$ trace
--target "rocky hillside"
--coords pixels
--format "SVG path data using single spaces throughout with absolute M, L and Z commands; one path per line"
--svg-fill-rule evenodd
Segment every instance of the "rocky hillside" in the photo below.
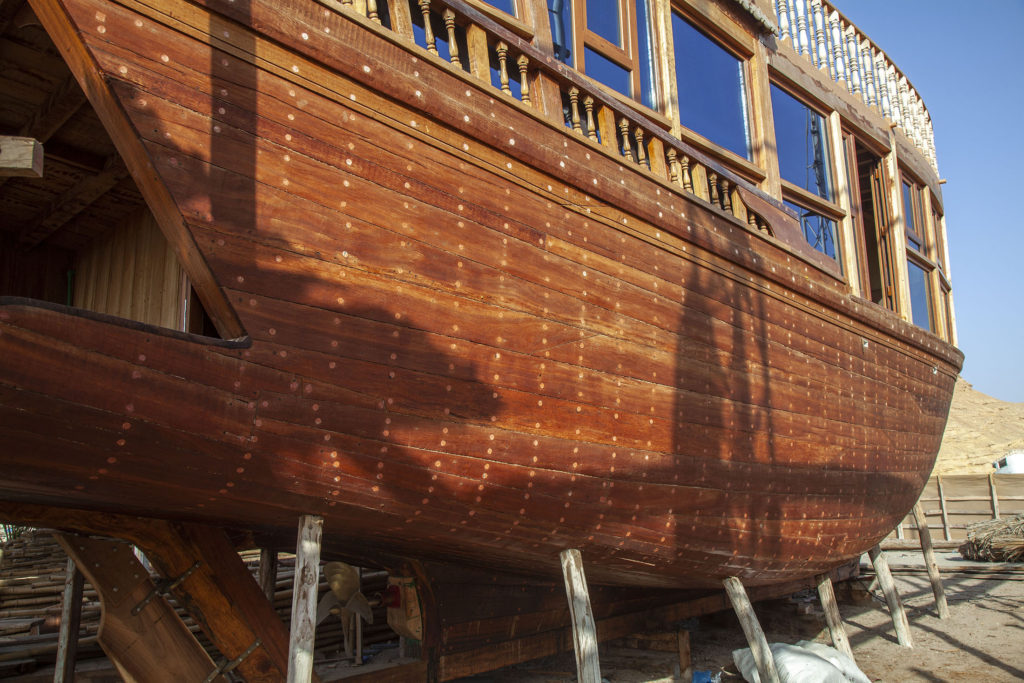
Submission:
M 991 463 L 1014 450 L 1024 450 L 1024 403 L 1012 403 L 1001 401 L 975 390 L 971 384 L 961 378 L 956 384 L 949 418 L 934 473 L 941 474 L 987 473 L 992 471 Z

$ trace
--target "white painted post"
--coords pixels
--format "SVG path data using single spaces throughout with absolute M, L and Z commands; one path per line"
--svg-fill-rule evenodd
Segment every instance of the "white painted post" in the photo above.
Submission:
M 760 680 L 764 683 L 781 683 L 767 640 L 758 620 L 741 581 L 735 577 L 729 577 L 724 580 L 725 589 L 734 610 L 740 622 L 756 663 Z
M 575 548 L 561 551 L 560 556 L 572 624 L 579 683 L 601 683 L 596 626 L 589 597 L 580 551 Z
M 302 515 L 299 520 L 289 645 L 288 683 L 311 683 L 313 670 L 313 657 L 319 578 L 319 568 L 323 523 L 323 518 L 316 515 Z

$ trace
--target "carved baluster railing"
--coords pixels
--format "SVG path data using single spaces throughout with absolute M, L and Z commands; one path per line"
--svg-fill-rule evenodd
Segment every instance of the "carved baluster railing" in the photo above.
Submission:
M 583 100 L 586 117 L 587 133 L 588 138 L 595 142 L 599 142 L 599 137 L 597 127 L 594 116 L 594 100 L 592 96 L 588 95 Z
M 456 39 L 455 24 L 456 16 L 453 10 L 447 8 L 443 11 L 442 16 L 448 37 L 449 57 L 450 63 L 458 68 L 462 68 L 462 64 L 458 50 L 458 44 Z
M 909 135 L 911 128 L 911 116 L 908 87 L 906 77 L 901 75 L 898 80 L 898 91 L 902 118 L 899 122 L 905 132 Z
M 509 77 L 507 65 L 509 47 L 506 42 L 502 41 L 497 43 L 496 48 L 496 52 L 499 64 L 499 78 L 500 88 L 505 94 L 512 95 L 509 83 Z
M 678 157 L 678 151 L 671 147 L 666 151 L 666 155 L 668 162 L 668 166 L 669 178 L 672 183 L 680 186 L 682 185 L 681 178 L 680 167 Z
M 635 162 L 637 161 L 633 151 L 629 135 L 629 121 L 623 116 L 619 121 L 618 126 L 621 137 L 621 152 L 623 156 Z
M 790 22 L 789 9 L 786 0 L 776 0 L 776 12 L 779 28 L 779 34 L 780 40 L 788 40 L 793 44 L 792 36 L 790 30 Z
M 733 212 L 730 181 L 723 177 L 720 182 L 721 186 L 721 208 L 729 213 Z
M 799 54 L 807 56 L 810 54 L 809 45 L 809 38 L 807 28 L 807 24 L 805 0 L 795 0 L 795 7 L 796 13 Z
M 639 165 L 646 166 L 648 165 L 645 148 L 645 134 L 643 128 L 639 125 L 634 128 L 633 134 L 636 144 L 636 161 Z
M 825 24 L 821 0 L 811 0 L 811 4 L 814 27 L 815 42 L 817 53 L 817 67 L 828 70 L 829 61 L 825 41 Z
M 683 187 L 686 192 L 693 194 L 694 190 L 690 166 L 690 160 L 689 156 L 684 154 L 681 163 L 681 174 Z
M 569 89 L 568 93 L 570 105 L 570 123 L 573 130 L 575 132 L 582 135 L 582 131 L 580 123 L 579 104 L 579 89 L 574 86 Z
M 434 37 L 431 21 L 430 10 L 431 0 L 418 0 L 417 3 L 423 17 L 426 49 L 433 54 L 438 55 L 435 36 Z
M 901 123 L 902 117 L 902 104 L 900 98 L 896 73 L 895 66 L 890 63 L 887 68 L 887 80 L 889 89 L 890 105 L 892 113 L 890 118 L 897 123 Z
M 707 180 L 709 199 L 713 206 L 720 206 L 720 200 L 718 182 L 718 176 L 716 172 L 713 171 L 708 174 Z
M 378 24 L 382 23 L 378 13 L 378 6 L 376 0 L 366 0 L 367 17 L 373 21 Z
M 833 55 L 834 71 L 834 78 L 839 82 L 848 83 L 844 55 L 840 18 L 838 12 L 833 11 L 830 15 L 829 19 L 830 29 L 830 42 Z
M 885 58 L 883 53 L 877 52 L 874 58 L 876 80 L 876 84 L 878 92 L 878 104 L 883 116 L 891 118 L 891 110 L 887 77 L 885 65 Z
M 861 60 L 865 77 L 866 87 L 866 93 L 869 106 L 875 107 L 877 103 L 876 92 L 876 88 L 874 74 L 871 42 L 865 39 L 861 44 Z
M 532 106 L 528 77 L 527 70 L 528 72 L 529 58 L 525 55 L 520 55 L 517 59 L 517 64 L 520 75 L 521 93 L 521 101 L 527 105 Z
M 852 26 L 848 26 L 846 30 L 846 53 L 849 66 L 850 86 L 852 93 L 858 95 L 862 92 L 860 74 L 860 67 L 856 39 L 856 29 Z

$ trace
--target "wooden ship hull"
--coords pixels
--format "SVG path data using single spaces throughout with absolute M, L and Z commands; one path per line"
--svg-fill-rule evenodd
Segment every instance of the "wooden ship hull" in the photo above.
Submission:
M 401 32 L 410 15 L 392 7 L 388 29 L 348 4 L 220 0 L 31 0 L 31 6 L 87 97 L 219 334 L 189 334 L 73 307 L 7 296 L 0 304 L 0 498 L 9 515 L 29 504 L 190 521 L 241 529 L 289 547 L 300 513 L 324 517 L 324 554 L 387 567 L 410 558 L 558 580 L 560 550 L 580 548 L 590 582 L 622 586 L 713 589 L 734 575 L 750 586 L 776 584 L 829 571 L 877 544 L 912 507 L 933 468 L 962 355 L 952 345 L 851 292 L 836 264 L 807 246 L 791 213 L 747 181 L 667 134 L 460 0 L 444 3 L 468 37 L 464 65 L 419 47 Z M 512 55 L 530 58 L 514 94 L 492 86 L 488 66 L 472 63 L 480 34 L 492 60 L 496 36 Z

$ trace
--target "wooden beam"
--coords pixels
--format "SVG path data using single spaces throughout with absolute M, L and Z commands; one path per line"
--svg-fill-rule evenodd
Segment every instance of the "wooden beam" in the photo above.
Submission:
M 42 143 L 32 137 L 10 136 L 0 136 L 0 178 L 13 177 L 24 177 L 39 178 L 43 176 L 44 154 Z
M 692 655 L 690 637 L 690 631 L 684 628 L 679 628 L 677 632 L 678 653 L 680 672 L 680 677 L 683 682 L 692 681 L 693 677 Z
M 323 525 L 323 517 L 315 515 L 303 515 L 299 521 L 291 617 L 287 679 L 288 683 L 310 683 L 313 669 L 313 653 L 316 623 L 316 614 L 319 580 L 319 566 Z
M 269 601 L 273 601 L 276 590 L 276 585 L 278 569 L 278 554 L 276 550 L 264 548 L 260 550 L 259 571 L 259 580 L 262 591 Z
M 73 559 L 69 559 L 67 563 L 65 587 L 62 598 L 62 608 L 55 668 L 54 683 L 69 683 L 74 680 L 82 604 L 84 576 L 78 569 Z
M 738 617 L 757 666 L 758 673 L 761 681 L 769 683 L 780 683 L 775 663 L 766 638 L 741 581 L 735 577 L 729 577 L 723 581 L 727 594 L 735 612 Z
M 122 538 L 142 548 L 159 573 L 172 581 L 189 574 L 169 589 L 180 605 L 190 613 L 216 648 L 230 661 L 239 660 L 235 668 L 247 682 L 275 682 L 284 680 L 287 664 L 287 630 L 222 529 L 201 524 L 185 523 L 173 524 L 167 521 L 124 515 L 0 501 L 0 513 L 29 525 Z
M 36 246 L 52 235 L 109 191 L 128 176 L 128 171 L 116 154 L 108 157 L 103 171 L 95 175 L 88 175 L 55 199 L 24 228 L 20 237 L 21 243 L 27 247 Z
M 920 502 L 914 504 L 913 513 L 917 527 L 922 552 L 924 556 L 929 577 L 936 603 L 937 611 L 940 619 L 948 619 L 950 615 L 932 543 L 930 532 L 925 514 Z
M 823 574 L 816 577 L 817 588 L 820 601 L 824 610 L 826 621 L 835 649 L 845 654 L 854 660 L 854 656 L 851 645 L 846 633 L 836 599 L 830 575 Z
M 202 681 L 215 669 L 213 662 L 161 594 L 153 595 L 154 588 L 148 573 L 135 556 L 130 545 L 119 541 L 66 534 L 55 534 L 57 540 L 93 585 L 100 597 L 102 613 L 99 635 L 99 643 L 125 680 L 175 683 L 179 681 Z
M 879 584 L 882 589 L 889 607 L 892 620 L 900 645 L 910 648 L 914 647 L 908 621 L 885 557 L 880 547 L 877 545 L 869 551 L 869 556 L 872 562 Z
M 579 683 L 601 683 L 596 627 L 583 567 L 580 550 L 568 548 L 560 553 L 564 581 L 570 612 Z

